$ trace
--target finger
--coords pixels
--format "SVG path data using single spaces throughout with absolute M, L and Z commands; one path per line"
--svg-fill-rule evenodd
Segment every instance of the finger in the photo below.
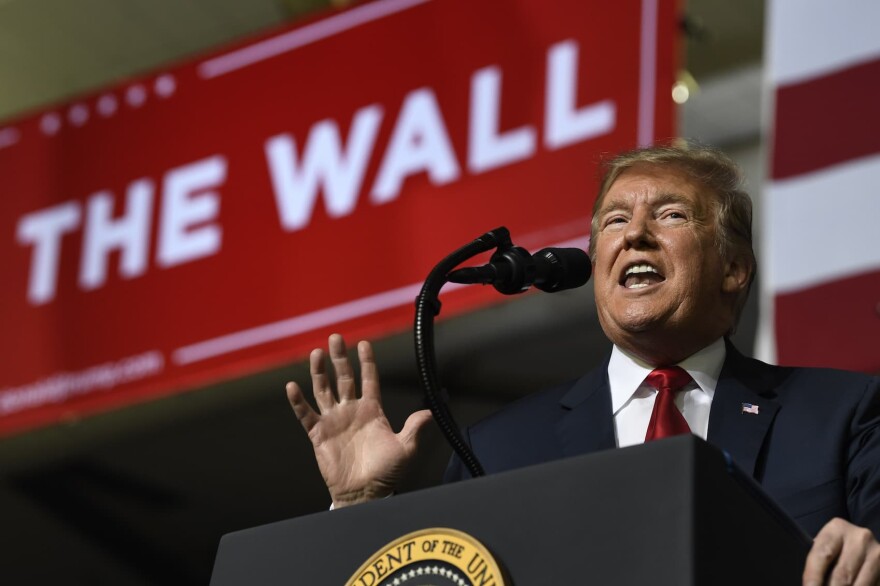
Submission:
M 356 385 L 353 370 L 347 355 L 344 341 L 341 335 L 337 334 L 332 334 L 328 340 L 330 356 L 336 376 L 337 391 L 340 401 L 351 400 L 356 399 Z
M 294 413 L 306 431 L 309 432 L 320 419 L 320 417 L 311 406 L 306 399 L 304 393 L 297 383 L 293 382 L 288 382 L 286 386 L 287 396 Z
M 837 519 L 833 519 L 823 527 L 817 535 L 806 559 L 803 580 L 804 586 L 819 586 L 824 583 L 827 572 L 839 555 L 842 548 L 843 542 L 840 526 L 836 523 Z
M 358 343 L 358 353 L 361 371 L 362 389 L 362 397 L 381 401 L 378 371 L 371 344 L 365 340 Z
M 322 413 L 333 408 L 336 404 L 336 400 L 333 394 L 325 368 L 324 352 L 320 349 L 314 349 L 310 355 L 310 373 L 315 397 L 318 407 Z
M 849 524 L 844 528 L 843 537 L 843 545 L 839 556 L 833 570 L 829 581 L 831 586 L 847 586 L 852 585 L 859 574 L 866 557 L 868 548 L 875 542 L 871 533 L 866 529 Z
M 854 583 L 854 586 L 872 586 L 878 583 L 878 579 L 880 579 L 880 545 L 875 542 L 868 550 L 864 562 Z
M 417 448 L 419 434 L 433 418 L 432 414 L 430 410 L 425 409 L 412 413 L 407 419 L 401 431 L 398 435 L 399 439 L 408 450 L 413 451 Z

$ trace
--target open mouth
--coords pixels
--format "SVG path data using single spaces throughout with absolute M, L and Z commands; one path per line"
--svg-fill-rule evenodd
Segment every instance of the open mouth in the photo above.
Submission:
M 624 273 L 619 284 L 628 289 L 639 289 L 648 287 L 664 281 L 665 277 L 653 266 L 646 263 L 629 265 Z

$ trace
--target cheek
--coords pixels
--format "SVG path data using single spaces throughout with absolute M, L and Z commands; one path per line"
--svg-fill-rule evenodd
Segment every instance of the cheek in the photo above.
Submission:
M 593 258 L 593 264 L 594 272 L 600 272 L 605 273 L 610 272 L 613 268 L 614 262 L 619 252 L 620 246 L 618 240 L 612 235 L 606 234 L 602 236 L 601 240 L 597 240 Z
M 701 271 L 706 268 L 718 265 L 716 248 L 714 243 L 711 239 L 689 230 L 687 237 L 680 239 L 671 245 L 672 254 L 677 257 L 684 266 L 693 271 Z
M 689 238 L 677 242 L 669 248 L 670 254 L 678 260 L 675 264 L 676 270 L 673 289 L 679 303 L 686 303 L 711 293 L 717 279 L 719 263 L 711 259 L 712 253 L 708 254 L 700 240 L 696 238 Z
M 592 265 L 592 278 L 595 288 L 605 287 L 612 279 L 613 267 L 613 263 L 610 259 L 610 255 L 598 253 Z

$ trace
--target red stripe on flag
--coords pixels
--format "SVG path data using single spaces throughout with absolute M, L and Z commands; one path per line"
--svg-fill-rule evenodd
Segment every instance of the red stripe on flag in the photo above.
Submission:
M 789 365 L 824 366 L 875 373 L 880 372 L 880 285 L 880 271 L 833 282 L 799 292 L 776 296 L 776 315 L 777 363 Z
M 878 129 L 880 94 L 880 58 L 872 61 L 806 82 L 778 88 L 776 95 L 776 121 L 771 174 L 775 180 L 812 171 L 855 158 L 880 152 L 880 133 Z

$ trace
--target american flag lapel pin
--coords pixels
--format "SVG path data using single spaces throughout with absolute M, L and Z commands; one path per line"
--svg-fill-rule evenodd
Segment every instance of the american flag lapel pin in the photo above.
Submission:
M 759 406 L 754 404 L 748 403 L 742 403 L 741 414 L 748 414 L 759 415 Z

